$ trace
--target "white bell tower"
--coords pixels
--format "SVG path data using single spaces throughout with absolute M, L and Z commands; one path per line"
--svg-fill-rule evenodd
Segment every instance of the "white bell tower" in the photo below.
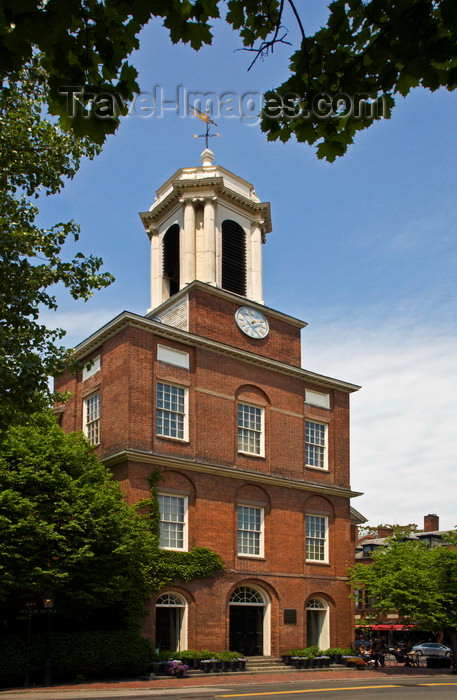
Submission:
M 206 147 L 201 156 L 202 166 L 180 169 L 156 191 L 156 200 L 147 212 L 139 213 L 151 244 L 151 311 L 193 281 L 197 280 L 229 291 L 256 302 L 263 303 L 262 282 L 262 244 L 271 229 L 270 204 L 260 202 L 251 184 L 220 166 L 213 165 L 214 154 Z

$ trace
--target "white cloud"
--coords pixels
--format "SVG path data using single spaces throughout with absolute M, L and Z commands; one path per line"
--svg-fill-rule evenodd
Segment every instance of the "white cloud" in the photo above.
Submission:
M 370 524 L 415 522 L 422 527 L 424 514 L 437 513 L 440 517 L 440 528 L 457 526 L 457 509 L 455 503 L 457 488 L 457 355 L 455 351 L 455 337 L 444 331 L 389 319 L 375 328 L 369 325 L 350 326 L 334 323 L 313 334 L 307 329 L 304 336 L 304 366 L 308 369 L 362 385 L 361 390 L 351 396 L 351 421 L 352 489 L 364 492 L 364 496 L 353 499 L 353 506 L 368 518 Z

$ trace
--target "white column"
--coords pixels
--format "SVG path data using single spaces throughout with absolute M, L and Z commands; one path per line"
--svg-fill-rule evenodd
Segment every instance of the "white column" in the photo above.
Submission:
M 162 260 L 160 240 L 158 229 L 151 229 L 149 232 L 150 237 L 151 267 L 151 307 L 149 311 L 155 308 L 161 304 L 163 300 L 162 285 L 162 267 L 161 262 Z
M 194 206 L 191 200 L 184 200 L 184 225 L 181 233 L 180 250 L 180 288 L 182 288 L 191 282 L 196 278 L 196 243 L 195 220 L 195 211 Z
M 216 251 L 215 228 L 215 205 L 213 199 L 205 199 L 204 206 L 204 275 L 205 273 L 204 281 L 209 284 L 216 285 Z
M 251 229 L 251 259 L 247 266 L 251 271 L 251 286 L 252 300 L 263 304 L 262 262 L 262 237 L 261 224 L 264 222 L 253 222 Z

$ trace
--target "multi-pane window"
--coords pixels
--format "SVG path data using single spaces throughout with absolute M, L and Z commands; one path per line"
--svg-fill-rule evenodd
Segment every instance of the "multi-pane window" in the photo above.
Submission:
M 264 446 L 263 433 L 263 408 L 247 404 L 239 403 L 238 406 L 238 451 L 256 455 L 263 455 Z
M 156 433 L 163 436 L 182 439 L 187 439 L 187 419 L 186 412 L 187 396 L 185 388 L 158 382 L 156 392 Z
M 259 556 L 263 556 L 263 508 L 250 506 L 238 505 L 238 554 L 244 555 Z
M 159 544 L 161 548 L 187 550 L 187 497 L 164 494 L 158 494 L 160 513 L 160 542 Z
M 327 424 L 310 421 L 306 421 L 306 467 L 315 467 L 325 469 L 327 468 L 327 453 L 326 449 L 327 437 Z
M 327 526 L 328 520 L 326 516 L 310 515 L 306 515 L 306 559 L 313 561 L 321 561 L 326 562 L 328 558 L 327 553 Z
M 98 445 L 100 441 L 100 394 L 98 393 L 84 399 L 84 432 L 87 438 L 92 445 Z

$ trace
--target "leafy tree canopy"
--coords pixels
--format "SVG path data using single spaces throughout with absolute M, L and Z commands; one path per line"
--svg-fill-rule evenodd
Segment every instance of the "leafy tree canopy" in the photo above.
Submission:
M 159 513 L 155 487 L 151 498 L 134 507 L 128 505 L 118 482 L 112 479 L 110 472 L 98 461 L 91 446 L 81 433 L 64 434 L 51 414 L 40 413 L 31 416 L 24 425 L 11 427 L 0 439 L 0 607 L 6 614 L 22 609 L 27 602 L 40 600 L 46 590 L 53 590 L 60 619 L 86 620 L 95 616 L 102 619 L 104 609 L 111 624 L 126 625 L 137 623 L 152 592 L 158 590 L 173 579 L 188 581 L 198 578 L 210 578 L 224 568 L 222 560 L 216 553 L 200 546 L 188 552 L 172 552 L 159 549 Z M 142 506 L 145 512 L 139 515 L 138 508 Z
M 358 564 L 349 571 L 349 583 L 353 589 L 364 589 L 376 599 L 375 607 L 381 612 L 386 613 L 399 612 L 405 623 L 420 625 L 423 629 L 432 631 L 449 630 L 454 641 L 457 630 L 457 534 L 448 534 L 445 545 L 431 548 L 418 541 L 401 541 L 401 536 L 395 536 L 389 540 L 388 546 L 382 548 L 372 554 L 373 564 Z
M 35 223 L 38 211 L 34 201 L 40 194 L 50 195 L 61 190 L 65 178 L 73 178 L 83 155 L 92 158 L 98 150 L 87 138 L 78 138 L 41 117 L 49 93 L 44 72 L 36 62 L 32 62 L 0 96 L 0 159 L 4 167 L 0 175 L 0 360 L 0 430 L 4 429 L 22 414 L 36 411 L 49 401 L 48 376 L 60 372 L 68 362 L 69 353 L 56 342 L 65 334 L 61 329 L 50 330 L 39 322 L 39 311 L 45 308 L 52 310 L 58 308 L 51 288 L 58 283 L 66 287 L 74 298 L 88 299 L 94 290 L 109 284 L 113 278 L 108 274 L 99 272 L 102 260 L 94 256 L 85 257 L 80 251 L 70 261 L 64 261 L 60 255 L 66 239 L 78 239 L 79 228 L 73 221 L 57 224 L 50 229 L 42 229 Z
M 48 97 L 51 113 L 58 115 L 62 125 L 78 134 L 88 134 L 94 142 L 102 143 L 107 134 L 115 131 L 121 113 L 127 110 L 126 104 L 138 90 L 136 69 L 126 59 L 139 45 L 138 35 L 141 29 L 151 18 L 159 18 L 170 34 L 171 41 L 189 43 L 195 50 L 212 41 L 211 22 L 222 14 L 229 25 L 239 33 L 244 49 L 254 52 L 254 58 L 268 54 L 278 42 L 287 43 L 283 21 L 297 20 L 302 42 L 291 58 L 289 79 L 268 94 L 262 126 L 269 139 L 287 141 L 294 135 L 298 141 L 316 145 L 318 157 L 331 161 L 344 154 L 358 131 L 368 127 L 376 120 L 390 117 L 395 95 L 406 95 L 413 87 L 422 86 L 433 91 L 442 86 L 453 91 L 457 84 L 457 5 L 454 0 L 333 0 L 327 25 L 311 36 L 306 34 L 306 11 L 301 18 L 292 0 L 173 0 L 84 0 L 78 2 L 55 0 L 4 0 L 0 21 L 0 75 L 12 81 L 37 50 L 43 53 L 50 86 Z M 115 106 L 103 99 L 108 93 L 120 96 Z M 97 119 L 100 98 L 104 117 L 111 115 L 112 119 Z M 72 87 L 77 94 L 75 102 L 67 90 Z M 77 106 L 71 120 L 67 115 Z
M 118 483 L 112 480 L 108 471 L 97 459 L 91 447 L 81 434 L 65 434 L 49 414 L 35 414 L 26 425 L 10 428 L 0 443 L 0 527 L 2 534 L 0 545 L 0 604 L 4 610 L 21 608 L 26 602 L 40 599 L 46 589 L 54 592 L 57 610 L 65 617 L 85 618 L 95 609 L 116 607 L 116 616 L 125 622 L 138 617 L 152 589 L 152 565 L 157 548 L 157 540 L 146 526 L 145 518 L 127 504 Z

